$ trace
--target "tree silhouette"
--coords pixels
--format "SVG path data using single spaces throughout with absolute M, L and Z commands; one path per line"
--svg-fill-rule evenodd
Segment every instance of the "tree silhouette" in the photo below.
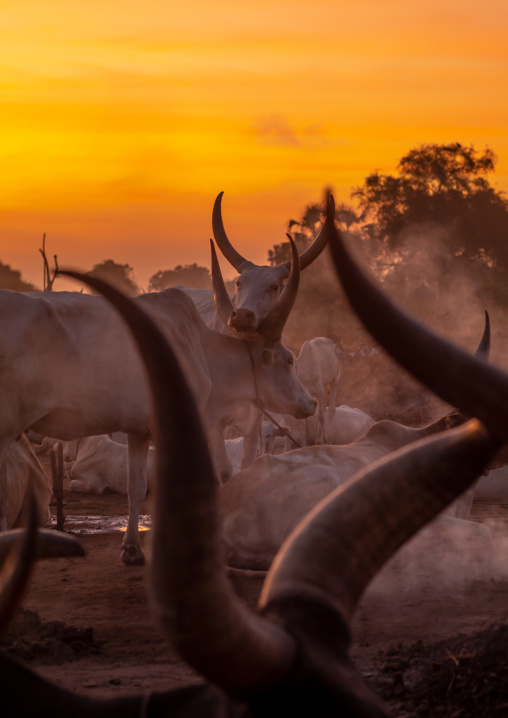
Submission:
M 401 159 L 398 165 L 399 176 L 386 175 L 375 172 L 368 175 L 363 186 L 353 189 L 352 196 L 357 199 L 366 217 L 374 218 L 375 237 L 396 249 L 407 235 L 407 230 L 418 224 L 439 225 L 448 229 L 450 253 L 485 262 L 494 261 L 508 268 L 508 202 L 502 193 L 495 190 L 485 176 L 495 170 L 496 156 L 489 148 L 482 153 L 476 151 L 473 146 L 466 147 L 459 143 L 446 144 L 425 144 L 413 149 Z
M 310 245 L 320 230 L 325 218 L 325 208 L 323 204 L 311 204 L 306 207 L 300 220 L 290 219 L 287 226 L 287 231 L 291 234 L 300 255 Z M 336 206 L 335 219 L 348 232 L 352 226 L 361 222 L 363 217 L 350 206 L 342 203 Z M 286 241 L 276 245 L 268 251 L 268 262 L 272 266 L 291 260 L 291 250 L 289 242 Z
M 40 291 L 32 284 L 21 279 L 21 272 L 13 269 L 8 265 L 0 261 L 0 288 L 4 289 L 8 289 L 16 291 L 27 292 Z
M 87 273 L 91 276 L 103 279 L 109 282 L 114 286 L 130 296 L 139 294 L 140 290 L 135 281 L 132 267 L 127 264 L 119 264 L 110 259 L 108 259 L 94 266 L 92 270 Z
M 211 289 L 211 277 L 208 268 L 193 263 L 189 265 L 177 265 L 174 269 L 159 271 L 150 278 L 149 282 L 148 291 L 152 292 L 161 291 L 167 288 L 175 286 L 183 286 L 195 288 Z

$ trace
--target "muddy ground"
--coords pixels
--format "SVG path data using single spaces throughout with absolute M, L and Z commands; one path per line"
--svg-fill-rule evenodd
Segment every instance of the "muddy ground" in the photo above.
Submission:
M 386 699 L 394 716 L 442 716 L 453 718 L 508 716 L 508 505 L 475 505 L 474 518 L 491 524 L 494 539 L 484 545 L 463 548 L 438 542 L 423 559 L 411 558 L 402 564 L 389 567 L 375 582 L 362 601 L 353 624 L 353 657 L 365 676 Z M 199 681 L 193 671 L 176 657 L 152 622 L 146 587 L 146 570 L 142 567 L 126 567 L 120 563 L 121 532 L 118 527 L 127 507 L 126 497 L 113 494 L 98 496 L 65 492 L 66 529 L 78 534 L 87 553 L 87 558 L 41 562 L 36 568 L 22 608 L 4 641 L 5 646 L 43 676 L 86 696 L 112 696 L 166 689 Z M 235 576 L 231 577 L 236 590 L 249 606 L 255 607 L 264 576 Z M 144 509 L 149 514 L 149 499 Z

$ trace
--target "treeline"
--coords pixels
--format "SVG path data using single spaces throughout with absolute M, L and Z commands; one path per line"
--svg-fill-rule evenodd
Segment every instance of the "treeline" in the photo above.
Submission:
M 478 151 L 472 146 L 452 144 L 426 144 L 412 150 L 400 160 L 395 176 L 373 172 L 351 193 L 355 206 L 337 205 L 336 219 L 363 263 L 396 299 L 418 316 L 444 331 L 458 330 L 466 341 L 486 308 L 504 313 L 508 304 L 508 203 L 504 195 L 492 186 L 487 177 L 495 171 L 496 157 L 491 150 Z M 288 341 L 297 348 L 306 339 L 319 335 L 332 337 L 345 351 L 369 351 L 369 341 L 350 313 L 326 254 L 302 273 L 301 286 L 294 312 L 287 326 Z M 157 291 L 179 285 L 210 289 L 211 281 L 209 269 L 194 263 L 156 272 L 149 280 L 147 291 Z M 318 203 L 307 207 L 300 219 L 289 219 L 287 228 L 301 251 L 312 241 L 323 223 L 323 209 Z M 128 294 L 134 295 L 146 290 L 137 284 L 132 266 L 108 259 L 94 266 L 89 274 L 106 278 Z M 32 292 L 37 288 L 22 279 L 20 272 L 0 263 L 0 287 Z M 277 264 L 290 258 L 289 242 L 282 242 L 268 251 L 268 263 Z

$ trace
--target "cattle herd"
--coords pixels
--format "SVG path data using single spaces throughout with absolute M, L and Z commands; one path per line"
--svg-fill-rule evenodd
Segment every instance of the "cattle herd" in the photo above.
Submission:
M 292 262 L 272 267 L 255 265 L 236 252 L 223 227 L 220 193 L 214 205 L 212 221 L 216 244 L 238 274 L 233 298 L 226 291 L 213 241 L 211 245 L 213 291 L 174 288 L 129 299 L 99 279 L 63 271 L 104 296 L 69 292 L 24 294 L 0 291 L 1 390 L 0 447 L 0 558 L 5 559 L 0 597 L 0 630 L 6 627 L 24 589 L 32 563 L 40 556 L 75 555 L 80 549 L 70 537 L 37 527 L 48 523 L 51 487 L 25 433 L 30 431 L 63 442 L 71 490 L 101 493 L 107 488 L 127 494 L 130 509 L 120 557 L 127 566 L 145 562 L 138 534 L 139 509 L 148 489 L 154 493 L 150 588 L 154 613 L 168 641 L 205 680 L 201 685 L 179 690 L 100 701 L 83 698 L 50 683 L 6 655 L 0 655 L 0 704 L 6 716 L 263 716 L 300 714 L 365 718 L 389 715 L 349 658 L 351 620 L 365 587 L 398 549 L 431 521 L 428 531 L 472 541 L 489 541 L 489 529 L 468 519 L 474 494 L 506 501 L 504 467 L 482 476 L 508 439 L 508 375 L 489 364 L 490 326 L 488 315 L 476 353 L 468 354 L 414 321 L 387 299 L 351 258 L 335 222 L 334 198 L 328 197 L 327 217 L 319 236 L 300 257 L 290 237 Z M 401 365 L 455 409 L 424 427 L 414 428 L 392 421 L 377 421 L 360 410 L 336 405 L 341 368 L 340 355 L 331 339 L 319 337 L 305 343 L 297 357 L 283 343 L 283 330 L 297 295 L 300 274 L 329 244 L 335 268 L 352 306 L 373 336 Z M 268 571 L 257 614 L 247 609 L 231 590 L 226 567 Z M 11 529 L 30 514 L 27 531 Z

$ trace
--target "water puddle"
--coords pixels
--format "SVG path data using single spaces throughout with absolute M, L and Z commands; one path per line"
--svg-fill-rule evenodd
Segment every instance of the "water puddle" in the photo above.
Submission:
M 64 530 L 79 535 L 90 535 L 102 533 L 125 532 L 127 525 L 127 515 L 113 516 L 107 516 L 101 515 L 87 516 L 71 515 L 65 517 Z M 138 525 L 140 531 L 151 530 L 151 517 L 148 515 L 140 515 Z M 56 519 L 53 518 L 52 524 L 56 526 Z

